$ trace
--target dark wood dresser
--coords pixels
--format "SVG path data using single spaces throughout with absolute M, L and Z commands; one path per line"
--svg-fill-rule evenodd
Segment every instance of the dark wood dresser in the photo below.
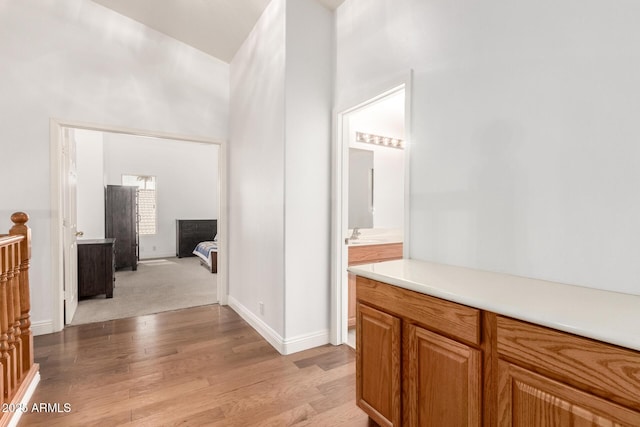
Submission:
M 108 185 L 105 191 L 105 237 L 116 239 L 116 248 L 115 269 L 120 269 L 130 267 L 134 272 L 137 268 L 138 254 L 137 187 L 130 186 Z
M 194 256 L 192 252 L 200 241 L 212 241 L 217 233 L 217 220 L 213 219 L 190 220 L 184 219 L 176 219 L 176 256 L 180 258 L 183 257 Z
M 111 238 L 104 239 L 89 239 L 77 241 L 78 263 L 78 298 L 88 297 L 105 294 L 107 298 L 112 298 L 115 278 L 115 259 L 114 255 L 115 247 L 115 239 Z

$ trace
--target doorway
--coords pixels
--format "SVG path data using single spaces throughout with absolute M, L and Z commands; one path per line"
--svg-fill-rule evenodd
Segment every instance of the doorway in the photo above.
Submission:
M 384 245 L 398 252 L 397 257 L 407 257 L 408 249 L 408 181 L 409 149 L 407 141 L 409 137 L 409 79 L 399 85 L 343 110 L 337 114 L 334 166 L 336 201 L 333 212 L 332 240 L 333 244 L 333 264 L 332 343 L 355 345 L 355 279 L 348 274 L 349 256 L 369 250 L 374 253 Z M 368 159 L 364 164 L 373 164 L 362 169 L 363 157 Z M 359 173 L 354 168 L 359 168 L 363 171 Z M 360 187 L 354 186 L 355 181 Z
M 219 253 L 218 258 L 217 291 L 219 304 L 227 304 L 226 261 L 226 154 L 225 144 L 221 141 L 205 138 L 162 133 L 158 132 L 115 128 L 100 126 L 56 121 L 52 120 L 51 131 L 51 148 L 52 166 L 51 170 L 52 194 L 52 210 L 54 214 L 52 229 L 52 266 L 54 277 L 54 299 L 56 303 L 55 316 L 53 323 L 54 330 L 58 331 L 64 328 L 65 323 L 69 323 L 70 317 L 65 318 L 65 310 L 72 301 L 69 297 L 73 292 L 74 286 L 67 285 L 68 279 L 64 265 L 67 244 L 63 247 L 65 226 L 66 220 L 61 209 L 65 204 L 70 189 L 64 178 L 66 173 L 64 165 L 65 157 L 65 142 L 74 132 L 99 135 L 103 134 L 121 138 L 148 139 L 152 138 L 159 143 L 173 143 L 177 152 L 182 151 L 186 147 L 180 147 L 184 142 L 202 146 L 209 145 L 217 145 L 217 187 L 218 199 L 217 208 Z M 206 191 L 200 191 L 201 197 L 205 197 Z M 149 245 L 151 250 L 156 247 Z M 101 191 L 98 197 L 103 197 Z

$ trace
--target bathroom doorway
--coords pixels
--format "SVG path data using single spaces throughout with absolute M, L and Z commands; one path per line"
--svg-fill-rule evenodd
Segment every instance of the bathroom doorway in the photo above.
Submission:
M 334 209 L 335 267 L 335 328 L 336 344 L 346 343 L 355 347 L 355 277 L 347 272 L 348 266 L 402 257 L 406 254 L 408 174 L 408 97 L 405 83 L 357 105 L 338 114 L 336 151 L 340 158 L 335 172 L 338 209 Z

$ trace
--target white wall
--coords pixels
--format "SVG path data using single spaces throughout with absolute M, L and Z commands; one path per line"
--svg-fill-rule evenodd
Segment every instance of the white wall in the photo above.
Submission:
M 236 302 L 266 324 L 280 337 L 284 337 L 284 170 L 285 98 L 285 0 L 273 0 L 266 9 L 251 33 L 230 64 L 229 181 L 229 300 L 232 305 Z M 264 302 L 264 314 L 259 313 L 259 302 Z
M 273 0 L 231 63 L 229 202 L 230 263 L 229 267 L 230 303 L 282 352 L 289 352 L 328 342 L 329 308 L 329 288 L 330 126 L 332 51 L 332 14 L 313 0 Z M 260 312 L 260 302 L 264 302 L 264 313 Z
M 77 193 L 77 230 L 84 233 L 82 239 L 100 239 L 105 237 L 105 205 L 104 182 L 105 182 L 103 133 L 99 132 L 80 129 L 72 129 L 73 137 L 76 142 Z
M 0 172 L 0 180 L 15 184 L 0 186 L 0 230 L 10 227 L 9 216 L 13 211 L 24 210 L 32 216 L 29 224 L 33 230 L 33 243 L 31 277 L 32 319 L 36 333 L 51 331 L 54 314 L 53 289 L 60 286 L 57 277 L 52 277 L 51 244 L 50 137 L 49 130 L 51 118 L 212 138 L 224 140 L 227 135 L 229 89 L 228 82 L 228 65 L 94 3 L 88 0 L 67 0 L 63 2 L 50 0 L 0 0 L 0 94 L 0 158 L 7 159 Z
M 337 11 L 337 105 L 347 105 L 375 91 L 389 88 L 384 85 L 414 70 L 412 101 L 411 194 L 410 257 L 637 294 L 640 294 L 640 242 L 633 237 L 640 234 L 640 168 L 636 167 L 640 156 L 638 117 L 640 58 L 638 53 L 640 3 L 626 0 L 611 4 L 595 0 L 523 2 L 491 0 L 475 4 L 461 1 L 385 0 L 347 0 Z
M 323 7 L 315 0 L 288 0 L 286 11 L 286 131 L 285 154 L 285 274 L 286 288 L 285 297 L 286 339 L 291 341 L 317 338 L 316 345 L 328 343 L 330 295 L 330 234 L 331 192 L 330 188 L 331 120 L 334 51 L 333 46 L 333 13 Z
M 148 175 L 156 177 L 157 215 L 157 234 L 139 236 L 140 252 L 140 259 L 176 256 L 176 219 L 217 219 L 219 202 L 218 191 L 218 146 L 213 144 L 197 143 L 155 138 L 147 138 L 123 134 L 105 133 L 104 138 L 105 185 L 122 185 L 122 175 Z

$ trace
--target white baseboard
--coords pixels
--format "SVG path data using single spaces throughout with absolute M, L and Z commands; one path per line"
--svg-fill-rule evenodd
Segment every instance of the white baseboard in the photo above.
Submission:
M 261 319 L 234 298 L 233 296 L 229 295 L 228 298 L 228 305 L 235 311 L 278 351 L 282 354 L 284 354 L 284 341 L 282 337 Z
M 323 345 L 329 343 L 329 331 L 326 330 L 308 334 L 300 335 L 296 337 L 285 339 L 262 320 L 233 297 L 228 295 L 228 305 L 248 323 L 281 354 L 286 355 Z
M 31 323 L 31 331 L 34 336 L 43 335 L 55 332 L 53 327 L 53 323 L 50 319 L 46 321 L 39 321 Z
M 316 347 L 330 343 L 329 330 L 325 330 L 321 331 L 318 331 L 314 333 L 306 334 L 284 340 L 284 346 L 285 350 L 283 354 L 290 354 Z

